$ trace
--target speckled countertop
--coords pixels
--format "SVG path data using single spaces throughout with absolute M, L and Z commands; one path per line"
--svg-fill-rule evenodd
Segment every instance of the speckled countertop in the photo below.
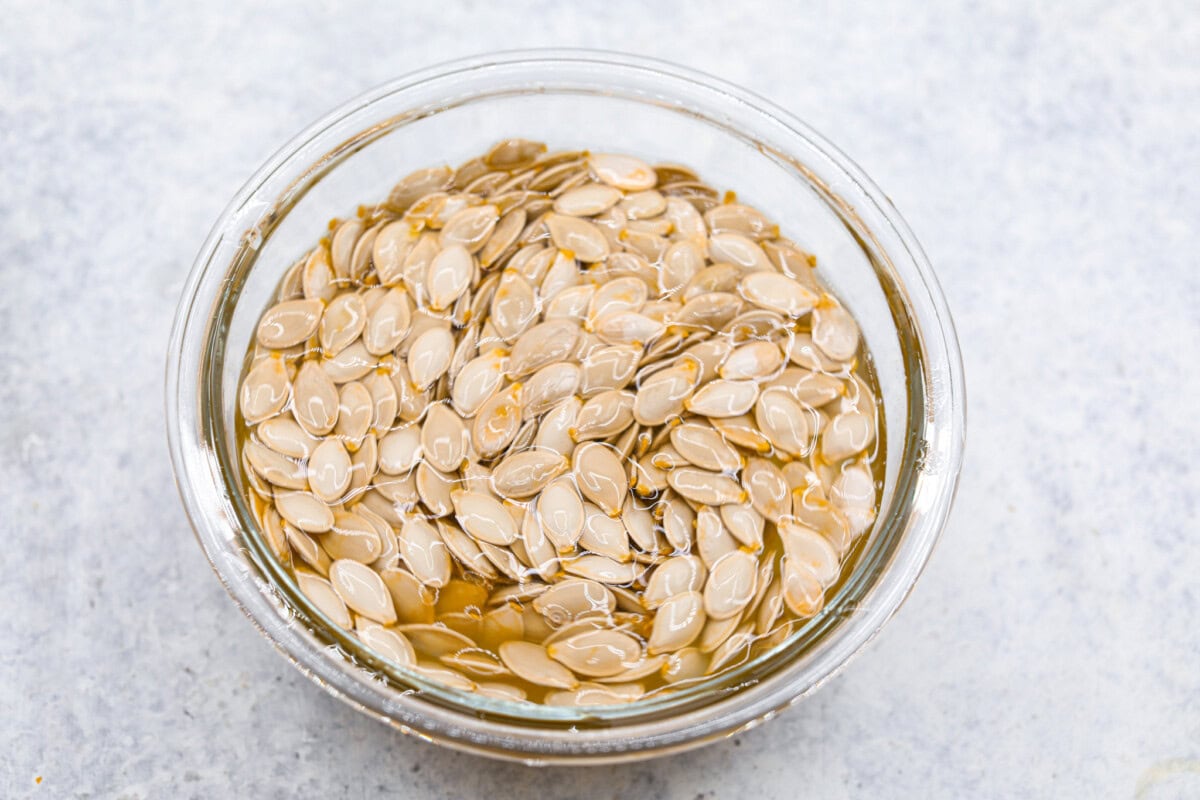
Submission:
M 0 241 L 0 533 L 0 797 L 681 797 L 1200 797 L 1200 423 L 1194 407 L 1200 394 L 1200 18 L 1193 3 L 906 3 L 867 12 L 842 3 L 660 3 L 553 3 L 361 4 L 346 12 L 324 3 L 128 3 L 110 7 L 10 1 L 0 4 Z M 945 536 L 909 603 L 869 650 L 816 696 L 767 726 L 698 752 L 620 768 L 534 770 L 455 754 L 394 733 L 326 696 L 280 658 L 230 603 L 193 540 L 175 492 L 164 443 L 162 376 L 167 333 L 185 272 L 214 218 L 250 171 L 295 131 L 341 100 L 407 70 L 485 49 L 541 45 L 614 47 L 676 60 L 742 83 L 793 110 L 842 146 L 891 194 L 933 259 L 959 326 L 970 400 L 968 455 L 958 500 Z

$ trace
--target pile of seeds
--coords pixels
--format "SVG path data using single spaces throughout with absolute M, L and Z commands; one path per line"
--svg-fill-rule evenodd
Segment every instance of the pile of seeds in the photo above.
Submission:
M 331 235 L 289 271 L 261 321 L 240 390 L 242 466 L 266 541 L 314 605 L 376 653 L 445 684 L 502 699 L 572 705 L 626 703 L 721 673 L 784 641 L 800 621 L 819 613 L 852 545 L 875 519 L 878 408 L 862 363 L 857 323 L 815 279 L 814 262 L 759 211 L 718 194 L 681 165 L 650 166 L 633 156 L 547 151 L 540 143 L 510 139 L 458 168 L 423 169 L 401 180 L 385 202 L 331 225 Z

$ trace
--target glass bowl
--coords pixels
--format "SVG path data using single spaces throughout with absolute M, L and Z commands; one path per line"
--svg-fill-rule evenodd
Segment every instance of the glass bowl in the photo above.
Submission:
M 445 64 L 395 80 L 344 105 L 308 128 L 276 153 L 235 196 L 201 248 L 181 298 L 169 348 L 166 393 L 170 450 L 181 495 L 204 553 L 235 602 L 282 654 L 329 693 L 402 731 L 461 750 L 533 763 L 622 761 L 687 749 L 749 728 L 813 692 L 876 634 L 909 594 L 947 519 L 962 460 L 965 423 L 962 365 L 950 316 L 926 257 L 887 197 L 841 152 L 785 110 L 717 78 L 658 61 L 614 53 L 558 50 L 493 54 Z M 690 165 L 709 183 L 769 213 L 787 236 L 818 256 L 821 275 L 859 320 L 882 393 L 886 466 L 880 512 L 850 572 L 820 614 L 806 622 L 782 645 L 725 674 L 680 691 L 621 707 L 559 708 L 489 699 L 432 682 L 367 650 L 324 617 L 268 552 L 247 503 L 235 445 L 236 389 L 256 323 L 282 275 L 332 217 L 346 215 L 360 203 L 385 198 L 394 181 L 418 167 L 460 163 L 508 136 L 538 139 L 555 148 L 601 149 Z

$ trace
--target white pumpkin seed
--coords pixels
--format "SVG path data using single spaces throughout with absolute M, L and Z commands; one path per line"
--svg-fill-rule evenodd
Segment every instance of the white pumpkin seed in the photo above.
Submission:
M 399 666 L 412 666 L 416 661 L 416 656 L 412 645 L 404 635 L 398 631 L 376 624 L 359 627 L 357 631 L 358 638 L 370 649 Z
M 517 525 L 501 503 L 493 497 L 483 493 L 458 490 L 451 493 L 456 518 L 465 531 L 477 540 L 500 546 L 508 545 L 517 539 L 518 533 Z
M 662 504 L 662 516 L 661 520 L 665 537 L 671 546 L 677 551 L 685 552 L 691 549 L 695 539 L 696 514 L 681 498 L 675 497 Z
M 857 411 L 850 411 L 835 416 L 821 434 L 821 453 L 827 460 L 835 462 L 851 457 L 866 450 L 874 442 L 874 423 L 872 417 Z
M 469 435 L 465 424 L 449 405 L 444 403 L 435 403 L 429 407 L 425 420 L 421 427 L 421 454 L 435 467 L 440 471 L 446 473 L 454 472 L 463 465 L 469 443 Z
M 685 407 L 693 413 L 715 418 L 736 416 L 744 414 L 752 407 L 757 399 L 759 391 L 758 383 L 751 380 L 721 380 L 712 381 L 704 385 L 693 395 L 686 400 Z
M 483 404 L 491 397 L 503 382 L 506 365 L 506 360 L 501 351 L 493 351 L 470 360 L 455 377 L 451 394 L 451 398 L 456 410 L 465 417 L 473 417 Z
M 560 214 L 578 217 L 594 216 L 614 206 L 623 196 L 621 191 L 608 185 L 588 183 L 569 190 L 558 196 L 554 203 L 554 211 Z
M 579 446 L 574 455 L 574 476 L 576 484 L 585 497 L 597 505 L 607 514 L 614 517 L 618 515 L 629 488 L 628 478 L 619 460 L 613 450 L 607 445 L 594 442 L 589 442 Z
M 663 322 L 633 311 L 617 311 L 606 315 L 596 320 L 593 329 L 597 337 L 607 344 L 628 344 L 643 345 L 654 340 L 664 332 L 666 328 Z
M 735 504 L 726 504 L 719 507 L 719 513 L 726 529 L 743 545 L 757 552 L 762 547 L 765 524 L 765 518 L 750 506 Z
M 308 434 L 292 419 L 285 417 L 274 417 L 259 424 L 255 433 L 267 447 L 282 455 L 297 459 L 307 459 L 319 440 Z
M 397 618 L 391 596 L 379 575 L 368 566 L 350 559 L 342 559 L 333 562 L 330 568 L 329 581 L 334 589 L 348 607 L 355 612 L 383 625 L 393 624 Z
M 351 476 L 351 464 L 350 455 L 339 440 L 330 438 L 321 442 L 314 450 L 308 462 L 308 482 L 314 496 L 328 503 L 334 503 L 341 499 L 349 487 Z
M 498 494 L 511 499 L 526 499 L 538 494 L 555 478 L 567 471 L 569 465 L 567 459 L 552 450 L 533 448 L 506 456 L 495 468 L 492 475 L 492 486 Z
M 812 315 L 812 341 L 827 357 L 839 361 L 847 361 L 853 358 L 858 348 L 860 335 L 857 323 L 841 304 L 828 295 L 824 295 L 816 305 Z
M 656 373 L 641 384 L 636 394 L 633 411 L 635 421 L 645 426 L 655 426 L 660 425 L 681 414 L 692 398 L 699 374 L 699 366 L 695 361 L 687 360 Z
M 508 641 L 500 645 L 499 655 L 506 667 L 519 677 L 535 685 L 566 689 L 575 689 L 580 683 L 568 669 L 550 658 L 545 648 L 529 642 L 517 641 Z
M 671 429 L 670 438 L 673 447 L 682 457 L 692 464 L 703 469 L 720 472 L 732 472 L 741 468 L 745 459 L 712 427 L 692 422 L 688 422 Z
M 811 571 L 800 566 L 792 564 L 785 559 L 783 573 L 782 593 L 785 604 L 795 614 L 802 619 L 810 617 L 820 612 L 824 605 L 824 590 L 821 583 Z
M 589 554 L 563 561 L 563 568 L 569 574 L 588 579 L 604 584 L 625 585 L 632 583 L 643 571 L 636 562 L 619 562 L 602 555 Z
M 581 633 L 567 639 L 548 645 L 545 650 L 549 656 L 567 667 L 576 674 L 591 677 L 610 677 L 618 674 L 638 663 L 642 654 L 642 648 L 638 641 L 628 634 L 611 630 L 596 630 Z
M 582 369 L 578 364 L 567 362 L 558 362 L 543 367 L 533 374 L 524 384 L 522 395 L 523 405 L 523 414 L 525 418 L 541 415 L 577 391 L 582 377 Z
M 382 553 L 382 540 L 373 524 L 359 514 L 345 511 L 334 511 L 334 524 L 331 530 L 321 536 L 321 545 L 333 559 L 349 559 L 369 565 L 378 559 Z
M 840 563 L 838 554 L 829 541 L 818 532 L 796 522 L 782 521 L 778 527 L 789 568 L 806 570 L 812 574 L 823 587 L 828 587 L 836 581 L 840 571 Z
M 656 613 L 646 649 L 650 655 L 677 651 L 692 643 L 699 635 L 704 626 L 706 618 L 703 608 L 703 598 L 699 591 L 688 591 L 673 596 L 660 605 Z
M 710 619 L 725 619 L 739 614 L 744 610 L 754 594 L 757 562 L 753 554 L 740 550 L 735 550 L 722 557 L 712 566 L 704 588 L 704 604 L 706 613 Z
M 239 392 L 239 407 L 247 424 L 253 425 L 277 414 L 284 408 L 292 388 L 290 384 L 284 359 L 272 357 L 261 361 L 246 375 Z
M 364 330 L 367 318 L 367 313 L 361 295 L 346 293 L 337 296 L 329 303 L 320 319 L 319 338 L 323 353 L 327 356 L 334 356 L 342 351 L 356 340 Z
M 551 213 L 544 220 L 555 246 L 571 258 L 590 263 L 601 261 L 610 253 L 608 241 L 597 226 L 581 218 Z
M 480 457 L 490 459 L 504 451 L 516 436 L 520 428 L 522 419 L 520 398 L 521 384 L 512 384 L 507 388 L 494 395 L 481 406 L 472 423 L 471 434 L 472 445 Z
M 403 523 L 398 539 L 401 555 L 414 576 L 425 585 L 434 588 L 444 586 L 451 578 L 451 560 L 449 552 L 435 527 L 426 520 L 415 517 L 411 517 Z
M 301 531 L 313 533 L 321 533 L 331 529 L 334 522 L 334 516 L 329 506 L 310 493 L 301 491 L 277 491 L 274 496 L 275 506 L 281 516 L 289 523 Z
M 755 421 L 758 428 L 774 447 L 790 455 L 804 457 L 811 452 L 813 445 L 813 411 L 795 400 L 787 390 L 779 388 L 762 391 L 755 405 Z
M 639 159 L 625 155 L 595 153 L 587 156 L 588 167 L 598 180 L 604 183 L 622 190 L 635 192 L 653 188 L 657 180 L 656 175 L 649 165 Z
M 243 448 L 244 455 L 257 475 L 272 485 L 287 489 L 308 489 L 306 468 L 300 461 L 283 455 L 258 442 L 248 441 Z
M 784 364 L 784 355 L 778 346 L 772 342 L 764 341 L 754 341 L 737 347 L 726 359 L 719 369 L 720 377 L 727 380 L 762 379 L 774 374 Z
M 646 608 L 653 610 L 660 606 L 667 600 L 681 593 L 700 591 L 704 585 L 707 571 L 702 561 L 694 555 L 679 555 L 666 560 L 651 573 L 645 589 L 642 593 L 642 602 Z
M 748 494 L 751 503 L 755 511 L 774 523 L 778 523 L 783 516 L 790 513 L 791 505 L 789 488 L 781 471 L 772 462 L 759 458 L 750 458 L 747 463 L 742 475 L 742 484 Z
M 542 419 L 534 439 L 533 446 L 553 451 L 568 457 L 576 446 L 568 431 L 574 426 L 582 402 L 578 398 L 572 397 L 561 402 L 547 413 Z
M 389 432 L 378 443 L 379 470 L 388 475 L 400 475 L 409 473 L 416 465 L 421 455 L 421 428 L 416 425 L 409 425 Z
M 630 427 L 634 421 L 633 408 L 636 396 L 630 391 L 608 390 L 595 395 L 584 403 L 577 416 L 575 425 L 570 432 L 573 439 L 578 442 L 608 438 Z
M 595 581 L 578 578 L 567 578 L 544 590 L 533 599 L 533 607 L 554 627 L 562 626 L 586 614 L 609 614 L 616 608 L 616 600 L 612 592 L 605 586 Z
M 536 325 L 521 335 L 514 345 L 509 361 L 509 373 L 515 377 L 522 377 L 548 364 L 563 360 L 574 351 L 579 339 L 579 327 L 573 322 L 566 320 L 554 320 Z
M 584 522 L 578 545 L 588 551 L 618 561 L 627 561 L 630 557 L 629 540 L 624 526 L 620 520 L 608 516 L 596 506 L 587 502 L 584 506 Z
M 681 467 L 668 472 L 667 479 L 670 486 L 682 496 L 694 502 L 712 506 L 745 502 L 747 493 L 735 480 L 725 475 L 691 467 Z
M 742 279 L 738 288 L 742 297 L 760 307 L 792 317 L 799 317 L 809 313 L 816 305 L 818 298 L 813 292 L 794 280 L 773 271 L 763 271 L 750 273 Z
M 297 585 L 304 594 L 318 609 L 334 623 L 344 628 L 350 628 L 352 623 L 349 611 L 343 601 L 334 590 L 330 582 L 324 578 L 305 571 L 296 571 L 296 577 Z
M 452 335 L 448 330 L 440 327 L 433 327 L 422 332 L 413 342 L 407 357 L 408 369 L 412 382 L 418 391 L 426 390 L 447 371 L 453 354 L 454 342 Z
M 633 379 L 641 353 L 639 348 L 628 345 L 613 345 L 599 348 L 589 353 L 583 362 L 579 386 L 579 390 L 583 397 L 590 397 L 603 391 L 622 389 Z
M 318 299 L 298 299 L 281 302 L 266 311 L 260 321 L 257 330 L 257 341 L 264 347 L 276 350 L 285 349 L 304 342 L 316 332 L 324 310 L 324 304 Z

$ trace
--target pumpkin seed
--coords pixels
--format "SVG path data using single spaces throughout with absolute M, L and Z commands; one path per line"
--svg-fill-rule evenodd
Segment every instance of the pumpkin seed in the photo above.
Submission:
M 535 448 L 511 454 L 505 457 L 495 468 L 492 475 L 492 485 L 497 493 L 510 499 L 523 499 L 532 497 L 542 491 L 550 481 L 568 470 L 568 461 L 555 451 L 545 449 Z
M 761 393 L 755 405 L 755 421 L 757 426 L 773 447 L 794 456 L 807 456 L 812 449 L 813 442 L 811 414 L 812 410 L 798 402 L 785 389 L 778 388 L 767 390 Z
M 701 559 L 691 555 L 680 555 L 666 560 L 651 573 L 645 589 L 642 593 L 642 602 L 646 608 L 653 610 L 659 607 L 667 600 L 681 593 L 699 591 L 705 583 L 707 571 Z
M 840 361 L 847 361 L 853 358 L 858 348 L 859 338 L 859 328 L 853 317 L 835 299 L 825 294 L 816 305 L 812 315 L 812 341 L 828 358 Z
M 516 436 L 520 428 L 522 418 L 520 398 L 521 384 L 511 384 L 510 386 L 494 395 L 481 406 L 473 421 L 471 432 L 471 444 L 480 457 L 490 459 L 504 451 Z
M 243 452 L 254 471 L 265 481 L 280 488 L 304 490 L 308 488 L 307 472 L 305 466 L 297 460 L 283 455 L 257 442 L 250 441 L 245 444 Z
M 727 504 L 719 507 L 719 514 L 727 530 L 743 545 L 757 551 L 762 548 L 765 523 L 764 517 L 751 507 L 738 504 Z
M 549 656 L 577 674 L 589 677 L 612 677 L 636 665 L 642 654 L 642 648 L 638 641 L 627 634 L 617 631 L 600 629 L 581 633 L 547 646 L 546 651 Z
M 576 442 L 608 438 L 628 428 L 634 421 L 633 408 L 636 396 L 629 391 L 608 390 L 595 395 L 584 403 L 577 416 L 575 425 L 569 432 Z
M 310 493 L 301 491 L 277 491 L 274 495 L 275 506 L 281 516 L 289 523 L 301 531 L 313 533 L 321 533 L 331 529 L 334 522 L 334 516 L 329 506 Z
M 753 554 L 740 550 L 734 550 L 721 558 L 712 566 L 704 588 L 704 599 L 705 613 L 712 619 L 725 619 L 739 614 L 744 610 L 754 594 L 757 562 Z
M 579 327 L 573 322 L 566 320 L 551 320 L 534 326 L 521 335 L 514 345 L 509 362 L 509 373 L 515 377 L 522 377 L 548 364 L 563 360 L 574 351 L 579 339 Z
M 280 302 L 266 311 L 260 321 L 257 330 L 257 340 L 263 347 L 278 350 L 300 344 L 310 338 L 317 330 L 322 318 L 324 306 L 320 299 L 297 299 Z
M 739 292 L 744 299 L 760 307 L 792 317 L 800 317 L 812 311 L 818 299 L 814 293 L 794 280 L 773 271 L 762 271 L 746 275 L 739 284 Z
M 584 497 L 596 504 L 607 514 L 614 517 L 618 515 L 629 488 L 628 478 L 617 456 L 608 445 L 593 442 L 589 442 L 579 446 L 574 455 L 574 479 Z
M 564 399 L 574 394 L 579 387 L 583 371 L 580 365 L 568 362 L 559 362 L 542 367 L 525 382 L 522 396 L 523 404 L 523 416 L 527 418 L 541 415 Z
M 292 388 L 289 382 L 286 366 L 282 358 L 271 357 L 261 361 L 246 375 L 239 392 L 239 407 L 247 424 L 252 425 L 274 416 L 284 408 Z
M 463 465 L 469 441 L 469 435 L 465 424 L 450 406 L 444 403 L 436 403 L 429 407 L 425 420 L 421 427 L 421 454 L 435 467 L 442 472 L 447 473 L 455 471 Z
M 396 664 L 402 666 L 412 666 L 416 661 L 416 655 L 411 643 L 398 631 L 375 624 L 358 627 L 357 633 L 358 637 L 367 647 Z
M 703 608 L 703 597 L 697 590 L 680 593 L 670 598 L 660 605 L 655 615 L 646 650 L 651 655 L 678 651 L 690 644 L 698 637 L 704 626 L 706 618 Z
M 435 527 L 426 520 L 416 517 L 409 517 L 404 523 L 398 538 L 398 542 L 401 555 L 414 576 L 425 585 L 434 588 L 444 586 L 451 578 L 451 560 L 449 552 Z
M 746 500 L 747 493 L 735 480 L 725 475 L 690 467 L 682 467 L 669 471 L 667 477 L 668 483 L 677 493 L 691 501 L 707 505 L 721 505 L 729 503 L 740 503 Z
M 572 552 L 582 533 L 584 522 L 584 507 L 573 482 L 569 478 L 563 477 L 551 481 L 540 494 L 537 501 L 537 513 L 540 518 L 542 527 L 546 535 L 560 553 Z
M 499 655 L 506 667 L 519 677 L 536 685 L 554 688 L 575 689 L 580 683 L 568 669 L 550 658 L 544 647 L 524 641 L 508 641 L 500 645 Z
M 352 623 L 349 611 L 341 598 L 334 590 L 330 582 L 324 578 L 308 572 L 296 571 L 297 584 L 306 597 L 324 614 L 334 623 L 344 628 L 350 628 Z
M 778 523 L 783 516 L 790 513 L 791 505 L 789 488 L 779 468 L 769 461 L 761 458 L 750 458 L 747 463 L 742 475 L 742 484 L 748 494 L 751 503 L 755 511 L 774 523 Z
M 730 380 L 718 379 L 705 384 L 686 400 L 685 407 L 693 413 L 715 418 L 739 416 L 746 413 L 754 404 L 758 397 L 759 391 L 758 383 L 751 380 Z
M 624 585 L 632 583 L 643 572 L 635 562 L 619 562 L 602 555 L 589 554 L 563 561 L 563 568 L 569 574 L 588 579 L 605 584 Z
M 593 504 L 587 502 L 584 506 L 584 522 L 578 544 L 587 551 L 619 561 L 627 561 L 630 557 L 629 541 L 624 526 L 621 521 L 608 516 Z
M 655 426 L 660 425 L 681 414 L 692 398 L 699 374 L 699 368 L 696 362 L 689 360 L 658 372 L 642 383 L 636 394 L 633 410 L 634 417 L 638 423 L 647 426 Z
M 395 622 L 397 618 L 391 596 L 379 575 L 369 567 L 357 561 L 348 559 L 341 559 L 333 562 L 330 568 L 329 580 L 334 590 L 348 607 L 355 612 L 383 625 L 389 625 Z
M 432 327 L 421 333 L 413 342 L 407 357 L 408 369 L 412 382 L 418 391 L 425 391 L 447 371 L 453 354 L 454 340 L 449 330 L 441 327 Z
M 784 548 L 784 554 L 790 569 L 799 569 L 809 571 L 823 587 L 828 587 L 836 581 L 840 567 L 838 554 L 826 538 L 810 528 L 795 522 L 784 521 L 779 524 L 779 532 Z
M 340 500 L 349 487 L 351 475 L 351 465 L 350 455 L 339 440 L 331 438 L 323 441 L 315 448 L 308 462 L 308 482 L 314 496 L 328 503 L 334 503 Z
M 421 455 L 421 427 L 414 425 L 409 425 L 390 432 L 379 441 L 379 469 L 387 475 L 400 475 L 409 473 L 416 465 Z
M 653 188 L 658 180 L 655 173 L 648 164 L 634 157 L 625 155 L 594 153 L 587 156 L 588 167 L 596 178 L 604 183 L 625 191 L 640 191 Z
M 569 190 L 558 196 L 554 202 L 554 211 L 560 214 L 578 217 L 587 217 L 596 215 L 616 205 L 624 195 L 620 190 L 603 184 L 588 183 Z
M 345 511 L 335 511 L 333 528 L 321 537 L 321 545 L 333 559 L 349 559 L 369 565 L 379 558 L 382 553 L 382 540 L 374 526 L 359 514 Z
M 692 464 L 703 469 L 720 472 L 732 472 L 741 468 L 744 460 L 722 435 L 710 426 L 689 422 L 670 429 L 670 437 L 672 446 L 682 457 Z
M 588 263 L 602 261 L 610 252 L 608 241 L 600 229 L 592 223 L 578 217 L 552 213 L 546 216 L 545 222 L 555 246 L 572 258 Z
M 835 416 L 821 434 L 821 453 L 827 460 L 835 462 L 848 458 L 862 452 L 871 445 L 874 439 L 874 422 L 872 418 L 858 411 L 851 411 Z

